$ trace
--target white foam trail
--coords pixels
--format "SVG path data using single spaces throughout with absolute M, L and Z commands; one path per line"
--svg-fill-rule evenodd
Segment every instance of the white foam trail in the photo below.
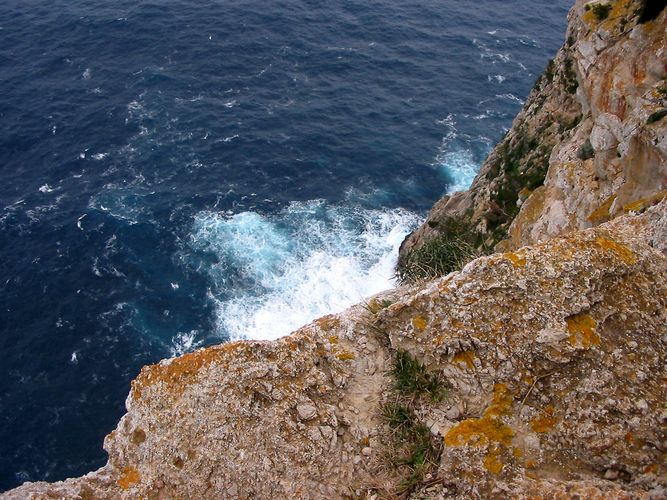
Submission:
M 399 246 L 406 234 L 420 222 L 420 216 L 404 210 L 369 210 L 330 206 L 321 200 L 302 203 L 293 203 L 279 215 L 270 218 L 251 212 L 238 213 L 230 217 L 220 213 L 204 212 L 196 216 L 192 238 L 194 248 L 214 253 L 219 261 L 207 271 L 214 285 L 210 296 L 216 306 L 216 321 L 219 334 L 232 338 L 273 339 L 286 334 L 322 315 L 340 311 L 370 295 L 394 286 L 393 269 Z

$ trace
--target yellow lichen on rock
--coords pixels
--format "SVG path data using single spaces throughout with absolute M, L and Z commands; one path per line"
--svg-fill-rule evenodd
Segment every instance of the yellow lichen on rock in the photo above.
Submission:
M 619 243 L 609 238 L 602 236 L 597 236 L 594 241 L 596 245 L 606 251 L 609 251 L 614 254 L 626 264 L 636 264 L 637 258 L 633 251 L 626 246 Z
M 611 216 L 609 211 L 612 205 L 616 198 L 616 194 L 612 194 L 596 209 L 592 212 L 590 214 L 587 218 L 588 221 L 595 224 L 608 220 Z
M 667 196 L 667 190 L 663 190 L 654 194 L 654 195 L 636 200 L 624 205 L 622 210 L 626 213 L 635 212 L 639 212 L 645 209 L 650 206 L 655 204 L 659 202 Z
M 498 474 L 502 471 L 503 465 L 500 459 L 501 451 L 500 447 L 496 446 L 491 448 L 483 460 L 484 467 L 490 472 L 494 474 Z
M 455 354 L 453 358 L 453 363 L 465 364 L 471 371 L 474 367 L 474 359 L 476 356 L 475 352 L 467 350 L 468 351 L 462 351 Z
M 118 485 L 124 490 L 128 489 L 134 485 L 140 482 L 140 475 L 138 471 L 133 467 L 127 466 L 122 471 L 121 476 L 118 480 Z
M 509 252 L 504 254 L 504 257 L 511 261 L 514 266 L 517 267 L 524 267 L 526 264 L 526 257 L 518 252 Z
M 335 315 L 326 315 L 316 320 L 316 324 L 324 331 L 328 331 L 336 329 L 340 326 L 340 319 Z
M 412 324 L 414 328 L 420 331 L 423 331 L 427 326 L 427 320 L 422 316 L 417 316 L 412 319 Z
M 449 430 L 444 437 L 445 444 L 452 447 L 467 445 L 476 446 L 484 446 L 491 443 L 496 443 L 509 446 L 514 435 L 512 429 L 502 421 L 501 417 L 510 414 L 512 405 L 512 397 L 505 384 L 495 384 L 494 389 L 493 399 L 481 418 L 470 418 L 462 421 Z
M 590 315 L 584 314 L 577 314 L 566 319 L 567 327 L 569 334 L 568 341 L 574 348 L 578 345 L 586 349 L 591 348 L 592 346 L 600 344 L 600 337 L 596 332 L 597 322 Z
M 537 433 L 546 433 L 550 432 L 559 420 L 555 415 L 555 410 L 552 405 L 548 405 L 541 413 L 539 416 L 532 420 L 530 424 L 533 431 Z

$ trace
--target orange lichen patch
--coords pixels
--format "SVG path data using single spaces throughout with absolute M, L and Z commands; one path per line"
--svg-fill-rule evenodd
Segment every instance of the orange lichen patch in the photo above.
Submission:
M 336 358 L 343 361 L 348 360 L 354 360 L 356 357 L 354 353 L 347 351 L 343 351 L 337 354 L 336 353 Z
M 655 463 L 649 465 L 644 469 L 644 473 L 647 474 L 655 474 L 657 473 L 659 469 L 659 465 Z
M 474 369 L 474 359 L 476 356 L 475 352 L 467 350 L 468 351 L 462 351 L 455 354 L 453 358 L 453 363 L 462 363 L 466 365 L 470 370 Z
M 431 340 L 432 344 L 437 347 L 437 346 L 441 346 L 444 342 L 446 338 L 446 336 L 442 334 L 438 334 L 434 336 L 433 336 Z
M 534 432 L 539 433 L 546 433 L 550 432 L 559 420 L 554 414 L 555 411 L 553 405 L 548 405 L 541 413 L 540 415 L 531 421 L 530 425 Z
M 600 338 L 596 331 L 597 322 L 590 316 L 586 314 L 577 314 L 566 319 L 567 327 L 569 334 L 568 342 L 575 348 L 578 344 L 587 349 L 594 345 L 600 345 Z
M 122 471 L 121 476 L 118 480 L 118 485 L 124 490 L 128 489 L 134 485 L 140 482 L 140 474 L 135 468 L 127 466 Z
M 482 446 L 493 443 L 509 446 L 514 434 L 511 428 L 502 422 L 501 417 L 507 415 L 511 412 L 512 402 L 511 394 L 504 384 L 496 384 L 492 401 L 481 418 L 470 418 L 462 421 L 448 431 L 444 438 L 445 444 L 452 447 L 457 447 L 465 445 Z
M 414 328 L 420 331 L 423 331 L 427 326 L 427 321 L 424 317 L 420 315 L 421 316 L 415 316 L 411 321 Z
M 498 474 L 502 471 L 503 465 L 500 460 L 501 451 L 499 447 L 493 447 L 487 454 L 483 460 L 484 467 L 490 472 L 494 474 Z
M 592 223 L 595 224 L 609 220 L 610 216 L 609 209 L 610 211 L 611 206 L 616 198 L 616 194 L 612 194 L 596 209 L 587 217 L 587 220 Z
M 163 383 L 169 391 L 178 394 L 189 384 L 193 382 L 201 369 L 221 360 L 225 353 L 236 351 L 247 348 L 250 344 L 246 342 L 232 342 L 219 346 L 194 351 L 173 359 L 166 363 L 145 366 L 139 375 L 132 383 L 131 391 L 133 399 L 138 400 L 141 396 L 142 390 L 159 382 Z
M 602 236 L 598 236 L 594 240 L 595 244 L 604 250 L 612 253 L 626 264 L 633 264 L 637 262 L 637 258 L 633 251 L 626 246 L 616 242 L 611 239 Z
M 589 26 L 596 24 L 598 21 L 596 16 L 592 10 L 588 10 L 583 14 L 582 19 L 585 23 Z
M 623 206 L 623 210 L 625 213 L 634 212 L 639 212 L 659 202 L 667 197 L 667 190 L 662 190 L 654 195 L 636 200 L 627 204 Z
M 633 432 L 628 432 L 624 437 L 625 442 L 630 445 L 634 444 L 634 437 L 632 433 Z
M 325 331 L 329 331 L 340 327 L 340 320 L 337 316 L 333 315 L 326 315 L 316 320 L 315 322 L 321 329 Z
M 331 344 L 337 344 L 339 340 L 338 336 L 332 335 L 333 336 L 329 336 L 328 339 Z
M 519 459 L 523 457 L 524 453 L 522 449 L 517 447 L 513 447 L 512 450 L 512 456 L 517 459 Z
M 524 267 L 526 263 L 526 259 L 525 256 L 517 252 L 509 252 L 502 255 L 506 258 L 510 261 L 511 261 L 515 268 L 516 267 Z
M 536 466 L 536 464 L 534 460 L 528 459 L 527 461 L 526 459 L 525 466 L 528 468 L 535 468 Z
M 513 399 L 509 390 L 505 384 L 498 383 L 494 387 L 494 392 L 491 404 L 485 411 L 484 416 L 497 417 L 509 415 L 511 412 Z
M 523 187 L 519 192 L 518 195 L 521 199 L 525 199 L 529 197 L 532 192 L 532 190 L 527 187 Z

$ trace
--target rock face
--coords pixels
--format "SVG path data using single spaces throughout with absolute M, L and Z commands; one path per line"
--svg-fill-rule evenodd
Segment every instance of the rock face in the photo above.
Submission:
M 110 461 L 98 471 L 59 483 L 28 483 L 4 494 L 1 498 L 346 498 L 351 497 L 474 498 L 664 498 L 667 494 L 667 201 L 659 201 L 665 182 L 665 125 L 658 108 L 663 105 L 665 13 L 640 26 L 634 10 L 639 3 L 618 0 L 604 21 L 578 1 L 571 13 L 568 41 L 531 95 L 509 134 L 490 156 L 470 192 L 454 194 L 436 205 L 426 225 L 407 242 L 404 251 L 439 232 L 454 215 L 473 223 L 474 231 L 490 245 L 498 235 L 508 236 L 499 246 L 518 250 L 481 257 L 467 264 L 463 270 L 428 282 L 387 291 L 340 314 L 326 316 L 275 342 L 228 342 L 142 368 L 126 401 L 127 413 L 103 443 Z M 511 208 L 513 192 L 522 203 L 512 214 Z
M 401 470 L 388 465 L 387 453 L 395 453 L 385 410 L 398 399 L 389 371 L 396 351 L 408 351 L 447 386 L 447 395 L 436 402 L 424 395 L 412 398 L 414 417 L 428 427 L 437 450 L 428 482 L 415 485 L 414 498 L 423 498 L 420 488 L 462 498 L 576 495 L 601 498 L 667 494 L 666 443 L 667 402 L 667 200 L 642 215 L 622 217 L 604 225 L 513 252 L 478 258 L 460 271 L 417 287 L 396 289 L 338 315 L 324 317 L 275 342 L 235 342 L 201 350 L 145 368 L 134 382 L 126 403 L 128 412 L 104 442 L 110 460 L 105 467 L 84 477 L 54 484 L 30 483 L 6 494 L 4 498 L 337 498 L 379 493 L 388 497 L 407 490 Z
M 628 212 L 640 210 L 667 196 L 667 14 L 664 10 L 654 19 L 640 23 L 643 5 L 661 3 L 633 0 L 617 0 L 611 3 L 604 19 L 592 6 L 597 3 L 578 0 L 570 13 L 565 44 L 540 78 L 509 132 L 488 157 L 469 191 L 446 196 L 434 206 L 425 224 L 404 241 L 401 253 L 403 263 L 411 251 L 431 239 L 447 233 L 449 219 L 462 220 L 485 246 L 504 250 L 541 241 L 572 230 L 592 227 Z

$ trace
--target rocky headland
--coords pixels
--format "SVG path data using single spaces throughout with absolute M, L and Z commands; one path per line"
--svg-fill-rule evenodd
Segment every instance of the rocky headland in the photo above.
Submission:
M 445 196 L 402 247 L 398 271 L 410 278 L 424 246 L 463 240 L 480 254 L 458 271 L 409 283 L 380 294 L 337 315 L 325 316 L 279 340 L 233 342 L 200 350 L 141 369 L 126 400 L 127 413 L 103 442 L 110 459 L 104 467 L 87 475 L 57 483 L 28 483 L 4 494 L 1 498 L 399 498 L 666 498 L 667 492 L 667 199 L 667 15 L 663 2 L 619 0 L 606 3 L 577 0 L 571 11 L 564 45 L 544 72 L 510 130 L 486 160 L 469 191 Z

